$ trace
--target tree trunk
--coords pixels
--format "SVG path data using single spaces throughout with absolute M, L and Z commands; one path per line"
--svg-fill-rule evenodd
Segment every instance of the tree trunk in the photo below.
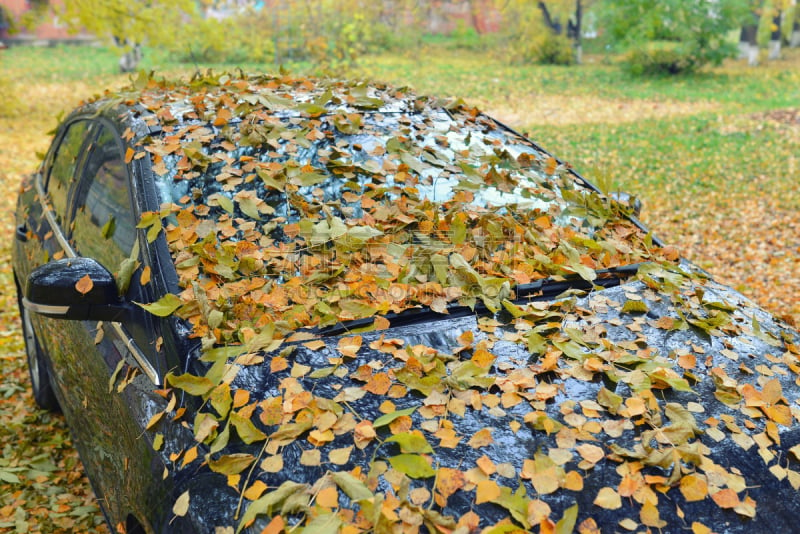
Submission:
M 800 5 L 795 6 L 794 15 L 794 20 L 792 26 L 792 32 L 790 36 L 789 45 L 791 47 L 800 47 Z
M 743 25 L 741 29 L 739 46 L 740 50 L 740 58 L 744 59 L 746 58 L 749 66 L 757 66 L 759 61 L 759 50 L 757 40 L 758 27 L 760 18 L 758 13 L 752 11 L 752 20 L 751 24 Z
M 781 55 L 781 46 L 782 42 L 781 33 L 781 22 L 782 14 L 781 10 L 777 10 L 772 19 L 772 31 L 770 37 L 768 60 L 773 60 L 780 59 Z
M 538 4 L 539 9 L 541 10 L 544 21 L 547 26 L 553 33 L 557 35 L 561 35 L 563 28 L 561 24 L 557 18 L 554 19 L 551 15 L 544 1 L 539 1 Z
M 142 58 L 142 52 L 140 44 L 137 42 L 133 42 L 129 39 L 122 39 L 115 35 L 113 39 L 116 46 L 122 48 L 123 51 L 118 63 L 119 67 L 121 73 L 128 73 L 136 70 Z
M 583 10 L 582 0 L 576 0 L 575 5 L 575 9 L 574 24 L 571 20 L 568 29 L 572 31 L 567 33 L 573 34 L 569 37 L 573 39 L 575 51 L 575 59 L 577 64 L 582 64 L 582 32 Z

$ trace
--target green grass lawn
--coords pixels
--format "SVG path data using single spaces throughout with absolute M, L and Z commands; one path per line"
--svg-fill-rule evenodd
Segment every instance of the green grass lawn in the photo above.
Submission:
M 754 69 L 734 60 L 693 77 L 642 79 L 623 74 L 608 57 L 592 56 L 579 68 L 505 64 L 494 55 L 459 53 L 440 47 L 400 54 L 363 57 L 357 67 L 336 72 L 338 76 L 374 78 L 444 97 L 459 97 L 486 110 L 530 137 L 592 180 L 611 180 L 615 186 L 644 200 L 642 219 L 666 240 L 679 246 L 684 254 L 778 315 L 800 321 L 800 50 L 787 50 L 784 59 Z M 5 238 L 0 249 L 0 300 L 3 304 L 0 367 L 0 532 L 104 531 L 99 513 L 60 418 L 36 412 L 29 394 L 13 283 L 8 263 L 16 193 L 21 175 L 36 168 L 37 155 L 49 145 L 48 133 L 57 123 L 57 116 L 107 87 L 123 85 L 129 77 L 117 73 L 117 55 L 108 49 L 91 47 L 13 48 L 0 51 L 0 127 L 0 181 Z M 196 66 L 176 63 L 157 51 L 147 50 L 142 69 L 190 75 Z M 243 65 L 244 70 L 275 71 L 275 65 Z M 231 66 L 197 65 L 202 69 L 222 70 Z M 308 66 L 288 65 L 301 74 L 310 71 Z

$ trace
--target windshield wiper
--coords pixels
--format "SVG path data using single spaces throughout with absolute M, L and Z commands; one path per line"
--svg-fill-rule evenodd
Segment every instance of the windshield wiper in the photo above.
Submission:
M 636 274 L 642 263 L 638 263 L 596 271 L 597 277 L 592 283 L 577 276 L 541 279 L 531 283 L 514 286 L 515 297 L 511 302 L 520 305 L 530 302 L 552 300 L 569 290 L 581 290 L 588 291 L 600 288 L 607 288 L 620 285 L 623 281 Z M 456 318 L 474 315 L 489 315 L 493 313 L 481 302 L 477 302 L 473 308 L 455 303 L 447 306 L 448 314 L 436 312 L 426 307 L 412 308 L 396 313 L 389 313 L 382 316 L 390 322 L 391 327 L 405 326 L 426 321 Z M 341 335 L 369 327 L 373 322 L 372 316 L 338 323 L 329 326 L 307 329 L 313 333 L 324 337 Z

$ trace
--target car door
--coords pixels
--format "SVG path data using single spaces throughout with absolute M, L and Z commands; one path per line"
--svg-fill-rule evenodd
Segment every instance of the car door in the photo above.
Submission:
M 143 310 L 135 306 L 131 317 L 122 323 L 104 323 L 89 321 L 43 320 L 47 347 L 60 393 L 59 399 L 89 477 L 104 509 L 115 521 L 134 513 L 141 523 L 168 491 L 164 484 L 157 484 L 164 467 L 152 447 L 153 436 L 146 430 L 147 422 L 157 413 L 164 410 L 165 400 L 154 392 L 161 384 L 164 371 L 159 340 L 159 325 Z M 79 164 L 78 182 L 70 194 L 64 232 L 70 242 L 63 249 L 67 256 L 78 255 L 95 259 L 120 280 L 125 277 L 125 265 L 132 262 L 137 265 L 123 294 L 131 301 L 146 302 L 152 300 L 152 288 L 141 279 L 147 258 L 140 253 L 140 231 L 135 228 L 139 216 L 134 201 L 131 171 L 124 159 L 124 147 L 113 124 L 104 120 L 94 120 L 89 141 L 84 147 L 85 155 Z

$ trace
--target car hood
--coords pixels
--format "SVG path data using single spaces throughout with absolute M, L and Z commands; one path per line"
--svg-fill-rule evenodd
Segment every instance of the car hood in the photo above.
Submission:
M 796 331 L 778 322 L 734 290 L 711 281 L 688 269 L 650 266 L 640 270 L 638 279 L 610 289 L 523 305 L 506 304 L 506 311 L 492 317 L 441 318 L 382 331 L 297 341 L 267 353 L 247 353 L 227 362 L 222 383 L 203 395 L 206 402 L 193 426 L 206 447 L 187 470 L 206 472 L 191 492 L 190 514 L 206 527 L 268 521 L 341 527 L 349 522 L 364 530 L 387 531 L 399 525 L 441 532 L 499 525 L 500 531 L 576 525 L 606 529 L 685 528 L 697 521 L 719 532 L 752 532 L 753 522 L 768 519 L 773 527 L 789 529 L 800 512 L 797 499 L 776 499 L 777 492 L 793 492 L 800 484 L 796 455 L 800 441 L 797 378 L 800 340 Z M 171 377 L 172 386 L 189 388 L 179 377 Z

